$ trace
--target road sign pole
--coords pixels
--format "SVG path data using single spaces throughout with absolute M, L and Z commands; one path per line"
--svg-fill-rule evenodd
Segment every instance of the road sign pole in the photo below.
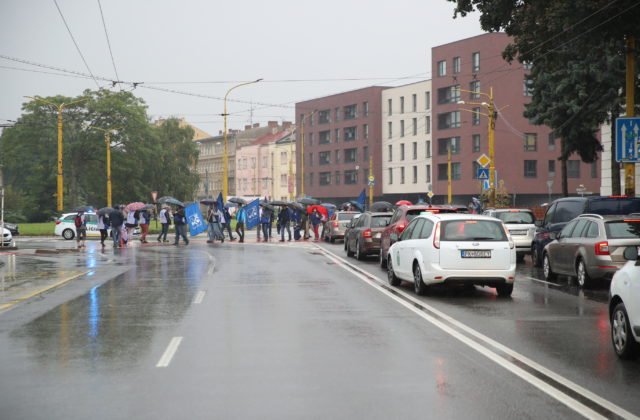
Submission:
M 627 117 L 635 117 L 635 101 L 634 97 L 635 93 L 635 38 L 632 36 L 628 36 L 626 40 L 626 111 Z M 625 162 L 624 166 L 625 180 L 625 195 L 635 197 L 635 163 L 629 162 Z M 636 142 L 635 152 L 637 155 L 637 144 Z

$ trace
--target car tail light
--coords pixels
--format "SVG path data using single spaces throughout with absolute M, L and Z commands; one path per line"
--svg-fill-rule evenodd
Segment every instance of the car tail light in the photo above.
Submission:
M 401 222 L 396 225 L 397 232 L 398 234 L 402 233 L 406 226 L 407 225 L 403 222 Z
M 371 229 L 367 229 L 363 231 L 363 237 L 366 238 L 372 238 L 372 233 Z
M 508 239 L 509 243 L 510 250 L 511 248 L 512 250 L 515 246 L 515 244 L 507 228 L 503 224 L 503 228 Z
M 57 225 L 61 223 L 61 221 L 60 220 L 56 220 L 55 223 Z
M 626 198 L 629 196 L 623 195 L 612 195 L 608 196 L 608 198 Z
M 440 247 L 440 222 L 437 222 L 434 235 L 433 244 L 434 248 L 439 249 Z
M 337 221 L 333 221 L 333 227 L 337 227 L 339 226 L 339 222 Z
M 604 242 L 599 242 L 595 244 L 595 254 L 598 255 L 610 255 L 609 250 L 609 245 L 607 241 L 602 241 Z

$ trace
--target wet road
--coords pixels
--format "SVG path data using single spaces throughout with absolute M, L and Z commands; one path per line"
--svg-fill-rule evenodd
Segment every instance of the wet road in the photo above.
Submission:
M 189 247 L 147 245 L 101 252 L 91 241 L 86 251 L 32 254 L 33 248 L 66 248 L 68 243 L 56 239 L 20 243 L 22 252 L 2 255 L 0 308 L 0 413 L 8 419 L 113 418 L 527 418 L 629 417 L 640 414 L 640 362 L 619 362 L 610 347 L 606 285 L 582 293 L 567 278 L 554 285 L 541 282 L 542 275 L 528 263 L 520 267 L 512 299 L 497 299 L 494 290 L 477 288 L 473 291 L 439 291 L 428 297 L 416 297 L 407 283 L 396 289 L 386 286 L 385 275 L 374 259 L 362 262 L 346 258 L 341 243 L 206 244 L 196 238 Z M 29 297 L 34 286 L 48 291 Z

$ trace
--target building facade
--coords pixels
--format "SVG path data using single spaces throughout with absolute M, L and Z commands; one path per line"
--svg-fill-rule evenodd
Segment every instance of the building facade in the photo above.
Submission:
M 433 168 L 433 182 L 434 202 L 444 203 L 447 199 L 447 180 L 448 150 L 451 150 L 452 184 L 453 202 L 466 204 L 472 196 L 479 196 L 483 182 L 477 177 L 479 164 L 475 161 L 482 155 L 490 155 L 488 140 L 488 113 L 489 95 L 493 91 L 493 103 L 497 111 L 495 130 L 495 163 L 496 185 L 512 195 L 514 205 L 535 205 L 561 195 L 561 166 L 558 158 L 561 152 L 561 143 L 546 126 L 531 125 L 523 115 L 526 103 L 530 102 L 531 91 L 525 79 L 527 67 L 516 62 L 509 64 L 503 60 L 502 53 L 510 39 L 505 33 L 489 33 L 432 48 Z M 600 159 L 593 164 L 582 163 L 578 156 L 572 156 L 567 163 L 569 191 L 574 191 L 582 185 L 587 191 L 598 191 L 600 183 Z
M 426 193 L 431 190 L 432 173 L 431 108 L 431 81 L 427 80 L 398 87 L 385 89 L 381 92 L 383 113 L 381 129 L 382 133 L 382 190 L 385 200 L 394 202 L 400 199 L 407 199 L 415 202 L 421 199 L 426 200 Z
M 382 193 L 381 118 L 381 94 L 385 87 L 374 86 L 296 103 L 296 125 L 297 129 L 296 144 L 296 171 L 298 175 L 296 181 L 298 195 L 305 195 L 335 203 L 356 198 L 364 188 L 368 191 L 368 179 L 372 176 L 374 185 L 373 192 L 375 197 L 380 197 Z

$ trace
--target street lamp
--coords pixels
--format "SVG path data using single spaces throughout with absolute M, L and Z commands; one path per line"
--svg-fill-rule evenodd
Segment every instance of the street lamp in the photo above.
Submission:
M 489 120 L 488 127 L 488 137 L 489 159 L 490 159 L 489 166 L 489 179 L 490 187 L 489 198 L 491 207 L 495 207 L 496 194 L 495 165 L 495 149 L 494 145 L 495 125 L 497 114 L 493 99 L 493 90 L 491 86 L 490 89 L 489 94 L 477 91 L 471 91 L 460 89 L 462 91 L 484 96 L 487 97 L 489 102 L 472 102 L 458 101 L 458 104 L 480 105 L 487 109 L 487 113 L 479 113 L 482 115 L 487 116 Z M 466 110 L 472 112 L 476 111 Z
M 104 129 L 97 127 L 90 127 L 93 129 L 99 130 L 105 133 L 106 157 L 107 181 L 107 206 L 112 208 L 112 192 L 111 169 L 111 151 L 110 153 L 111 143 L 110 136 L 112 132 L 115 132 L 121 128 Z
M 224 118 L 224 141 L 223 164 L 223 200 L 226 200 L 228 193 L 228 151 L 227 128 L 227 118 L 228 114 L 227 109 L 227 98 L 231 91 L 239 87 L 251 84 L 257 83 L 263 80 L 262 78 L 253 81 L 241 83 L 230 88 L 226 93 L 224 97 L 224 112 L 222 115 Z
M 68 103 L 55 104 L 39 97 L 34 97 L 26 96 L 26 97 L 35 101 L 39 101 L 58 109 L 57 110 L 58 115 L 57 120 L 58 135 L 57 172 L 57 211 L 63 211 L 63 138 L 63 127 L 62 112 L 64 107 L 79 103 L 88 99 L 86 98 L 81 99 Z

